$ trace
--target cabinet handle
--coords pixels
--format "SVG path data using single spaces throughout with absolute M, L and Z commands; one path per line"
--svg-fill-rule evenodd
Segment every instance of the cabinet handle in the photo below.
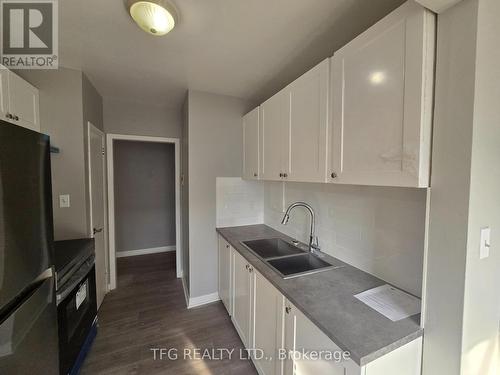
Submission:
M 13 116 L 9 113 L 7 113 L 6 116 L 6 118 L 11 119 L 13 119 Z
M 256 173 L 254 173 L 254 177 L 257 177 L 259 175 Z
M 229 245 L 226 245 L 226 248 L 229 248 Z
M 247 270 L 248 271 L 249 270 L 249 266 L 247 263 L 245 267 Z
M 291 307 L 286 306 L 288 307 L 285 308 L 286 314 L 289 314 L 291 311 Z
M 337 174 L 334 172 L 331 173 L 331 178 L 334 178 L 332 179 L 337 178 Z
M 18 121 L 19 119 L 20 118 L 16 115 L 15 117 L 14 115 L 14 120 Z
M 283 177 L 283 173 L 280 173 L 279 176 L 282 177 Z
M 252 273 L 253 271 L 253 267 L 249 266 L 249 272 Z
M 283 175 L 284 178 L 287 178 L 288 176 L 287 172 L 286 174 L 285 172 Z

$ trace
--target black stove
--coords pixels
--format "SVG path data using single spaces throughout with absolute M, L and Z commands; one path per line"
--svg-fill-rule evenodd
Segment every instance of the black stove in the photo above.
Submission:
M 58 315 L 60 375 L 77 375 L 79 370 L 97 332 L 97 312 L 95 266 L 95 246 L 94 239 L 79 239 L 55 242 L 54 251 L 56 274 L 56 296 Z

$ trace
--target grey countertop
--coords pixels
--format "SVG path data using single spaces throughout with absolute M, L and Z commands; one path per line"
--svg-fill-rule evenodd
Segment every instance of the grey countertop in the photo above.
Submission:
M 243 241 L 266 238 L 279 238 L 290 240 L 288 236 L 265 225 L 257 225 L 222 228 L 217 229 L 218 233 L 281 292 L 284 296 L 298 308 L 336 344 L 343 350 L 349 351 L 353 361 L 362 366 L 407 343 L 423 335 L 423 330 L 420 326 L 420 314 L 396 322 L 392 321 L 355 298 L 354 295 L 369 289 L 386 284 L 384 281 L 345 263 L 345 267 L 290 279 L 286 280 L 280 277 L 276 272 L 239 242 Z M 326 260 L 330 259 L 338 263 L 338 259 L 327 256 Z

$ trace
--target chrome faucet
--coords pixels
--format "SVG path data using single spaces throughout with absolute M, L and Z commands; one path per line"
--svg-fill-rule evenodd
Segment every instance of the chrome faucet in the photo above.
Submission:
M 313 253 L 320 250 L 319 244 L 318 242 L 318 238 L 315 234 L 315 214 L 313 208 L 308 204 L 304 202 L 295 202 L 289 206 L 284 215 L 282 219 L 281 224 L 286 225 L 290 218 L 290 211 L 296 207 L 303 207 L 307 209 L 310 214 L 311 218 L 310 232 L 309 243 L 309 252 Z

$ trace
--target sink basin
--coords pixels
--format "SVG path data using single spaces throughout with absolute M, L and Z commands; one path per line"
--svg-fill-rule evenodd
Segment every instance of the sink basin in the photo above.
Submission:
M 270 260 L 266 262 L 271 266 L 286 279 L 299 276 L 307 275 L 342 267 L 342 265 L 333 265 L 319 258 L 318 256 L 310 254 L 304 254 Z
M 299 254 L 304 254 L 304 251 L 297 247 L 281 239 L 277 238 L 273 238 L 269 239 L 263 239 L 247 241 L 241 242 L 246 246 L 259 257 L 265 260 L 275 258 Z

